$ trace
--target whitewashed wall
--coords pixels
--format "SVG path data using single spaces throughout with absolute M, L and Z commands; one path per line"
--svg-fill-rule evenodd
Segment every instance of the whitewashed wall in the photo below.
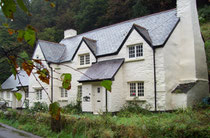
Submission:
M 125 62 L 122 67 L 123 68 L 122 73 L 123 71 L 123 87 L 118 89 L 117 91 L 120 95 L 122 91 L 124 94 L 124 98 L 121 98 L 122 101 L 115 101 L 120 103 L 124 103 L 126 102 L 122 100 L 125 99 L 128 101 L 132 101 L 130 100 L 134 99 L 129 96 L 129 82 L 133 82 L 144 81 L 145 91 L 145 96 L 138 101 L 143 104 L 143 107 L 146 107 L 150 109 L 150 110 L 154 110 L 154 74 L 153 55 L 153 51 L 152 49 L 147 43 L 139 34 L 136 30 L 133 30 L 127 40 L 118 54 L 118 55 L 109 56 L 100 58 L 97 60 L 100 61 L 113 59 L 120 58 L 125 58 Z M 158 88 L 157 86 L 157 91 L 161 92 L 161 93 L 165 91 L 164 77 L 163 56 L 161 48 L 157 50 L 156 51 L 157 77 L 158 83 L 157 81 Z M 143 43 L 144 56 L 141 58 L 135 60 L 133 59 L 129 59 L 128 56 L 128 46 L 138 44 Z M 157 95 L 161 102 L 159 103 L 158 104 L 160 108 L 164 108 L 165 100 L 163 99 L 165 99 L 162 95 Z M 122 104 L 118 105 L 120 106 L 116 105 L 116 109 L 114 105 L 111 106 L 114 106 L 113 110 L 118 110 L 124 105 Z M 117 85 L 121 85 L 121 81 L 117 82 L 117 81 L 112 83 L 114 83 L 113 89 L 115 89 L 114 86 L 118 88 Z
M 59 78 L 61 78 L 60 77 L 62 73 L 71 73 L 72 75 L 71 89 L 68 92 L 68 98 L 61 98 L 60 86 L 61 88 L 62 86 L 62 85 L 61 81 L 57 80 L 54 79 L 54 88 L 53 86 L 54 92 L 54 100 L 57 101 L 64 99 L 69 101 L 67 103 L 63 103 L 63 105 L 66 105 L 70 103 L 76 103 L 77 93 L 79 84 L 80 85 L 81 85 L 78 81 L 86 70 L 91 66 L 92 63 L 92 62 L 96 62 L 96 60 L 94 56 L 91 52 L 90 50 L 84 42 L 83 41 L 75 56 L 73 60 L 73 61 L 60 64 L 60 65 L 53 64 L 51 65 L 55 71 L 60 73 L 60 74 L 56 73 L 54 73 L 54 77 Z M 89 53 L 90 55 L 90 62 L 91 64 L 87 65 L 82 65 L 84 66 L 79 65 L 80 61 L 79 60 L 79 55 L 85 54 Z M 73 68 L 73 69 L 66 67 L 69 66 Z M 79 70 L 77 71 L 73 70 L 75 69 Z M 67 66 L 65 66 L 66 64 Z M 83 73 L 80 73 L 81 72 Z
M 42 89 L 42 88 L 39 83 L 41 83 L 41 84 L 47 92 L 51 98 L 51 96 L 50 85 L 47 84 L 43 82 L 38 78 L 38 73 L 37 75 L 36 70 L 35 68 L 32 72 L 35 74 L 36 78 L 35 78 L 32 73 L 29 78 L 29 107 L 32 107 L 34 104 L 34 102 L 43 102 L 49 104 L 50 102 L 50 101 L 46 93 L 46 91 L 45 93 L 43 89 L 42 92 L 42 100 L 37 100 L 37 96 L 36 91 L 38 89 Z M 34 56 L 31 58 L 36 59 L 37 59 L 37 57 L 41 60 L 45 60 L 45 58 L 43 54 L 39 45 L 40 44 L 38 44 L 34 52 Z M 50 72 L 50 70 L 46 62 L 44 61 L 42 61 L 42 63 Z M 36 79 L 37 77 L 38 81 Z

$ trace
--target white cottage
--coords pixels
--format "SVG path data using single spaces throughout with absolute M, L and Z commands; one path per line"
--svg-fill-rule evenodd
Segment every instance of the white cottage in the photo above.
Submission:
M 19 70 L 17 76 L 16 74 L 16 78 L 12 75 L 6 80 L 2 83 L 0 93 L 0 102 L 5 102 L 6 100 L 8 104 L 7 107 L 16 108 L 25 108 L 27 106 L 28 102 L 28 95 L 29 78 L 25 71 L 21 70 Z M 19 102 L 16 98 L 14 94 L 17 92 L 22 94 L 22 98 Z
M 206 59 L 204 48 L 204 43 L 201 35 L 196 5 L 196 0 L 177 0 L 177 8 L 170 10 L 126 21 L 77 35 L 76 31 L 71 29 L 64 32 L 65 37 L 60 43 L 56 43 L 40 40 L 37 43 L 33 58 L 44 60 L 43 64 L 51 71 L 51 76 L 50 85 L 46 85 L 42 83 L 49 95 L 45 93 L 39 83 L 33 75 L 30 76 L 29 88 L 30 94 L 36 94 L 30 96 L 30 105 L 33 105 L 33 102 L 40 101 L 49 103 L 48 96 L 53 97 L 53 101 L 58 101 L 62 106 L 76 101 L 77 93 L 82 93 L 82 110 L 85 112 L 91 112 L 95 113 L 107 110 L 111 112 L 119 111 L 127 102 L 137 100 L 141 106 L 153 110 L 171 110 L 191 106 L 201 101 L 202 98 L 209 95 L 208 87 L 208 81 Z M 67 91 L 62 88 L 62 84 L 58 79 L 62 73 L 71 73 L 73 78 L 71 90 Z M 108 92 L 99 84 L 103 80 L 113 80 L 112 92 Z M 39 97 L 37 100 L 35 97 Z

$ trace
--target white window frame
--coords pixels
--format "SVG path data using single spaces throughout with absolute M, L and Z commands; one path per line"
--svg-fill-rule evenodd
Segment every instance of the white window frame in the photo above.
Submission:
M 132 97 L 144 97 L 145 95 L 145 83 L 143 81 L 140 81 L 136 82 L 129 82 L 129 96 Z
M 78 85 L 77 90 L 79 96 L 78 99 L 79 97 L 81 101 L 82 99 L 82 85 Z
M 89 65 L 90 63 L 90 54 L 89 53 L 85 54 L 79 55 L 79 65 L 81 66 L 85 65 Z M 83 60 L 82 61 L 82 59 L 83 59 Z
M 60 87 L 61 97 L 61 98 L 65 98 L 68 97 L 68 91 L 64 88 Z
M 42 93 L 42 89 L 36 89 L 36 94 L 37 100 L 42 100 L 43 96 Z
M 6 96 L 7 99 L 10 99 L 10 92 L 5 92 L 7 93 Z
M 140 58 L 144 56 L 144 52 L 143 43 L 138 43 L 140 44 L 130 45 L 128 47 L 128 58 L 131 59 Z M 133 49 L 132 58 L 131 55 L 131 49 Z M 139 48 L 141 49 L 138 49 Z

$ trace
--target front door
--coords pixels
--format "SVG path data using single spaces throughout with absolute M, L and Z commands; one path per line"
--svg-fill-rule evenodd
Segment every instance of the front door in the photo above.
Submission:
M 94 108 L 94 113 L 98 113 L 102 112 L 102 95 L 103 97 L 102 91 L 102 87 L 98 86 L 95 86 L 94 91 L 95 96 L 94 97 L 94 106 L 95 110 Z

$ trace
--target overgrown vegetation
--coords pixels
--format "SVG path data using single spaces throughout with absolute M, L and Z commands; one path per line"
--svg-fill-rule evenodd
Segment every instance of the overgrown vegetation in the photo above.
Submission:
M 114 117 L 110 114 L 94 115 L 88 114 L 72 115 L 62 114 L 61 125 L 62 123 L 62 131 L 59 133 L 55 133 L 51 132 L 50 125 L 50 115 L 46 113 L 41 113 L 29 114 L 23 111 L 19 112 L 11 109 L 5 113 L 0 112 L 0 122 L 1 122 L 26 131 L 31 132 L 37 135 L 45 137 L 107 137 L 137 137 L 184 137 L 200 137 L 205 138 L 209 137 L 210 133 L 209 115 L 210 115 L 210 105 L 200 105 L 195 108 L 181 109 L 175 112 L 171 113 L 164 112 L 162 113 L 153 113 L 146 111 L 146 112 L 138 107 L 137 111 L 135 105 L 131 105 L 124 109 L 116 115 Z

